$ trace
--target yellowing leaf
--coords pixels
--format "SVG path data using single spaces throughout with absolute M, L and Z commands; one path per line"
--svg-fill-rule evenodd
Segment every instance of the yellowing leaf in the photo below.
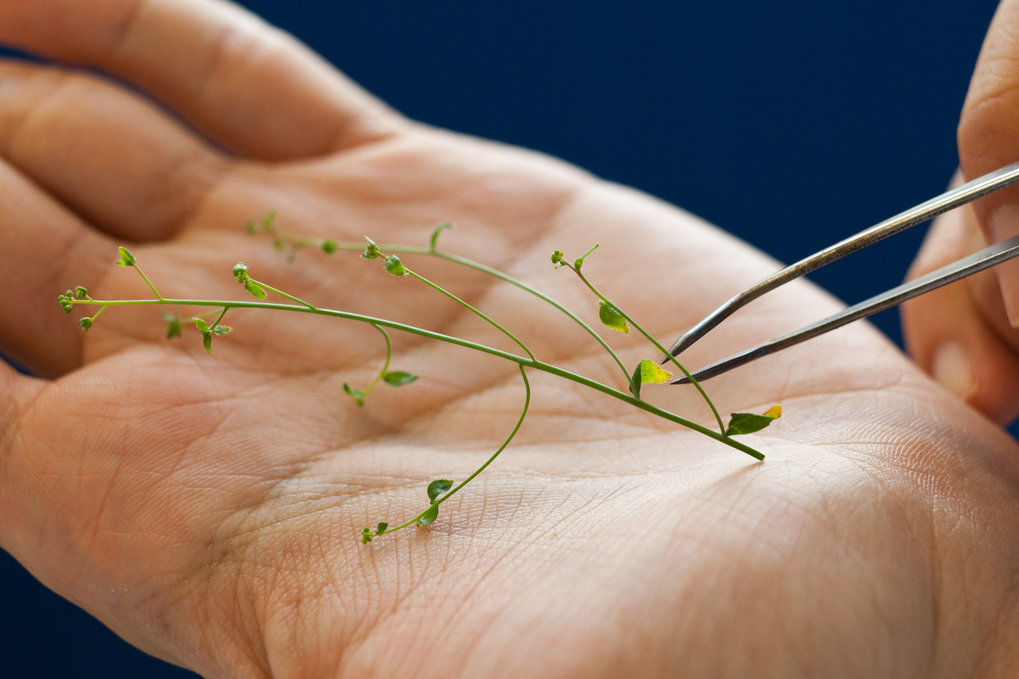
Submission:
M 625 317 L 620 310 L 611 304 L 604 301 L 599 301 L 599 316 L 602 323 L 609 328 L 613 329 L 625 334 L 629 334 L 629 329 Z
M 642 384 L 655 383 L 664 383 L 672 378 L 672 374 L 667 371 L 651 360 L 645 359 L 639 364 L 640 376 L 640 380 Z
M 725 436 L 731 436 L 752 433 L 759 431 L 770 425 L 773 421 L 781 416 L 781 405 L 774 405 L 764 413 L 759 415 L 752 413 L 732 413 L 730 421 L 725 432 Z

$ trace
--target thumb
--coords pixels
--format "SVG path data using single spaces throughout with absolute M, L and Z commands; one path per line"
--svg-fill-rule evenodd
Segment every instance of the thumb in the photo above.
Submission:
M 948 390 L 992 419 L 1004 425 L 1019 416 L 1019 332 L 1009 325 L 1005 316 L 997 279 L 993 271 L 987 271 L 927 293 L 905 303 L 901 309 L 903 334 L 907 348 L 918 363 Z M 978 225 L 974 211 L 967 206 L 942 215 L 931 228 L 907 277 L 914 278 L 945 265 L 986 246 L 986 241 Z
M 970 180 L 1019 159 L 1019 0 L 1003 0 L 999 6 L 984 42 L 962 112 L 958 132 L 960 163 L 965 177 Z M 1019 234 L 1019 187 L 1012 187 L 982 199 L 975 206 L 977 220 L 987 240 L 994 243 Z M 1005 316 L 1013 327 L 1019 327 L 1019 260 L 1011 260 L 994 267 Z

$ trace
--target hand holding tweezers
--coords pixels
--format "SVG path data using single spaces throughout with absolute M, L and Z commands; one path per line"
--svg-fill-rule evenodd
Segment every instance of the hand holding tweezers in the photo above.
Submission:
M 682 335 L 669 349 L 674 357 L 689 347 L 734 312 L 751 301 L 780 286 L 841 258 L 943 213 L 993 192 L 1019 182 L 1019 161 L 973 180 L 933 198 L 803 259 L 745 289 L 724 303 Z M 702 381 L 759 358 L 899 304 L 906 300 L 988 268 L 1019 255 L 1019 235 L 986 248 L 946 266 L 849 307 L 837 314 L 711 364 L 691 373 L 696 380 Z M 687 377 L 671 382 L 675 384 L 688 383 Z

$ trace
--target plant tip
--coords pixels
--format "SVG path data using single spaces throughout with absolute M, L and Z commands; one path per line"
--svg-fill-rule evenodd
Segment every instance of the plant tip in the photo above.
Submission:
M 121 266 L 134 266 L 136 262 L 135 256 L 126 248 L 122 246 L 118 248 L 118 252 L 120 259 L 114 264 Z

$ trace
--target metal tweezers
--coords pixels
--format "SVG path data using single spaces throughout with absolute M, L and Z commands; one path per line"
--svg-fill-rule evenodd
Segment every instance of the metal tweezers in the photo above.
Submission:
M 672 356 L 680 354 L 737 310 L 763 294 L 832 262 L 943 213 L 993 192 L 1019 182 L 1019 161 L 971 181 L 920 204 L 805 258 L 783 269 L 736 294 L 683 334 L 669 350 Z M 696 380 L 702 381 L 764 356 L 889 308 L 921 294 L 961 279 L 1019 255 L 1019 235 L 991 246 L 948 265 L 849 307 L 839 313 L 706 366 L 691 373 Z M 685 376 L 671 383 L 678 384 L 690 382 Z

